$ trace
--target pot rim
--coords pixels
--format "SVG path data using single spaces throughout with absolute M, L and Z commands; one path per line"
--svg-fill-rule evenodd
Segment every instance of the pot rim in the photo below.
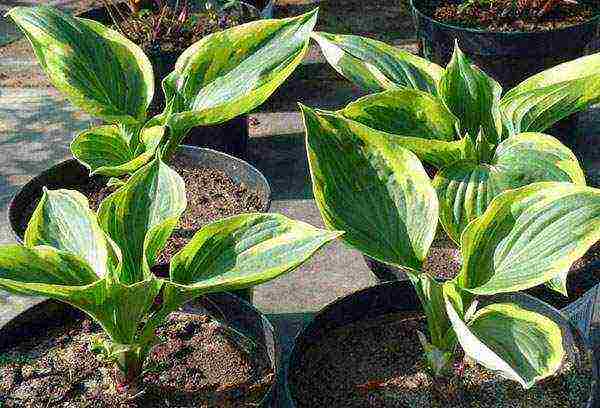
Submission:
M 308 332 L 314 330 L 321 325 L 319 319 L 342 305 L 347 305 L 350 307 L 360 307 L 361 303 L 356 301 L 366 294 L 376 293 L 382 289 L 390 289 L 390 287 L 398 286 L 394 290 L 398 291 L 404 289 L 414 290 L 410 281 L 388 281 L 361 289 L 341 297 L 328 304 L 316 312 L 313 317 L 295 336 L 293 346 L 287 359 L 283 362 L 282 369 L 282 387 L 285 392 L 285 397 L 290 408 L 296 408 L 297 406 L 290 388 L 289 374 L 290 364 L 294 356 L 298 354 L 298 344 L 306 338 Z M 600 348 L 595 347 L 587 342 L 580 330 L 565 315 L 565 321 L 569 323 L 574 343 L 584 350 L 588 352 L 591 360 L 593 380 L 590 388 L 589 397 L 586 408 L 596 408 L 600 403 L 600 366 L 599 362 L 600 354 Z M 417 311 L 422 311 L 422 307 L 417 297 Z M 344 325 L 351 324 L 362 319 L 346 322 Z M 557 313 L 564 315 L 560 310 L 554 308 Z M 525 293 L 520 293 L 530 298 L 533 297 Z M 402 300 L 397 303 L 402 304 Z
M 411 9 L 414 15 L 421 19 L 428 21 L 430 24 L 439 26 L 449 30 L 460 31 L 467 33 L 478 35 L 488 35 L 510 37 L 521 36 L 528 36 L 532 37 L 551 34 L 549 33 L 563 33 L 568 34 L 569 31 L 574 31 L 588 25 L 592 26 L 600 23 L 600 10 L 598 14 L 587 20 L 578 24 L 551 30 L 526 32 L 527 31 L 493 31 L 456 26 L 451 24 L 439 21 L 429 16 L 423 12 L 414 4 L 416 0 L 409 0 Z
M 24 244 L 23 238 L 18 235 L 16 222 L 18 218 L 15 214 L 18 210 L 17 205 L 21 200 L 22 194 L 34 184 L 38 180 L 46 175 L 59 171 L 66 166 L 74 164 L 79 164 L 83 167 L 87 167 L 72 157 L 47 168 L 33 177 L 18 189 L 12 197 L 8 204 L 8 210 L 6 216 L 7 222 L 11 229 L 13 236 L 17 243 Z M 265 203 L 259 212 L 268 212 L 272 202 L 272 192 L 270 184 L 262 172 L 251 164 L 244 160 L 226 153 L 211 149 L 196 146 L 184 145 L 179 146 L 184 151 L 198 152 L 222 157 L 234 162 L 240 166 L 247 169 L 255 175 L 264 188 L 266 199 Z
M 269 334 L 269 340 L 272 340 L 272 348 L 267 344 L 262 344 L 265 350 L 265 356 L 262 358 L 269 360 L 268 363 L 273 372 L 275 377 L 272 383 L 258 404 L 258 407 L 266 408 L 270 406 L 272 400 L 279 381 L 279 374 L 282 368 L 282 351 L 281 342 L 277 332 L 267 317 L 252 304 L 236 296 L 226 292 L 220 292 L 216 293 L 211 293 L 201 296 L 208 298 L 212 296 L 222 296 L 226 298 L 228 302 L 236 302 L 241 303 L 243 307 L 256 315 L 257 321 L 261 322 L 264 334 Z M 5 327 L 18 320 L 23 318 L 27 313 L 31 313 L 33 309 L 42 309 L 57 305 L 67 312 L 71 312 L 75 311 L 85 314 L 85 313 L 72 306 L 62 302 L 46 298 L 35 298 L 27 308 L 17 313 L 0 326 L 0 336 L 4 336 L 1 333 Z M 74 316 L 68 316 L 67 321 Z M 182 309 L 186 307 L 187 304 L 181 307 Z

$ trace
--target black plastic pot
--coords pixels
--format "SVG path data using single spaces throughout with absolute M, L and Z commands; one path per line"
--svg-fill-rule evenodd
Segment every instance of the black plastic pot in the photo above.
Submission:
M 454 47 L 454 42 L 456 38 L 462 50 L 481 68 L 500 82 L 504 89 L 512 87 L 527 77 L 556 65 L 585 55 L 586 48 L 598 34 L 600 15 L 580 24 L 556 30 L 533 32 L 496 32 L 458 27 L 435 20 L 428 15 L 428 11 L 434 8 L 442 0 L 410 0 L 411 7 L 423 56 L 438 64 L 446 65 L 449 61 Z
M 526 292 L 560 310 L 568 306 L 582 297 L 595 286 L 600 283 L 600 261 L 594 261 L 581 268 L 571 270 L 568 276 L 567 285 L 567 292 L 570 296 L 566 297 L 551 290 L 542 285 L 536 287 L 528 290 Z M 401 269 L 378 261 L 368 256 L 363 255 L 365 262 L 379 283 L 399 280 L 404 281 L 409 280 L 405 272 Z
M 20 210 L 26 208 L 30 202 L 39 200 L 42 195 L 42 190 L 44 186 L 50 189 L 75 189 L 90 182 L 89 171 L 74 158 L 60 163 L 50 168 L 31 180 L 18 191 L 9 204 L 8 219 L 16 241 L 22 243 L 29 215 Z M 200 166 L 218 169 L 224 172 L 236 183 L 243 183 L 250 189 L 256 191 L 266 198 L 264 206 L 260 212 L 268 212 L 271 201 L 271 191 L 269 183 L 259 170 L 241 159 L 214 150 L 183 145 L 178 154 L 187 156 Z M 252 303 L 252 289 L 233 292 L 248 301 Z M 167 265 L 159 265 L 154 268 L 163 273 Z
M 288 363 L 284 370 L 285 377 L 283 385 L 286 395 L 285 407 L 296 407 L 296 401 L 303 399 L 293 387 L 293 379 L 290 374 L 300 365 L 307 349 L 311 346 L 317 344 L 333 330 L 364 320 L 378 318 L 389 314 L 422 312 L 421 304 L 411 284 L 406 281 L 395 281 L 381 284 L 361 290 L 339 299 L 320 310 L 313 319 L 298 335 Z M 590 347 L 586 345 L 581 334 L 576 327 L 569 326 L 572 336 L 567 336 L 565 347 L 566 351 L 576 348 L 584 355 L 591 355 Z M 593 385 L 590 396 L 590 400 L 586 408 L 595 408 L 600 407 L 600 391 L 597 380 Z M 594 377 L 598 379 L 598 368 L 597 357 L 593 357 L 592 361 Z
M 235 296 L 225 293 L 207 295 L 183 307 L 185 311 L 205 313 L 218 320 L 223 324 L 234 329 L 254 341 L 257 346 L 262 348 L 269 360 L 269 365 L 274 373 L 278 373 L 281 366 L 281 350 L 279 341 L 274 329 L 266 317 L 249 303 Z M 22 313 L 11 316 L 2 315 L 2 320 L 7 322 L 0 327 L 0 355 L 6 349 L 18 344 L 22 340 L 81 317 L 83 313 L 68 305 L 50 300 L 39 300 Z M 272 407 L 274 384 L 269 390 L 258 406 L 265 408 Z
M 456 38 L 462 51 L 470 57 L 473 62 L 498 81 L 505 91 L 532 75 L 559 64 L 585 55 L 587 46 L 597 37 L 600 20 L 600 15 L 580 24 L 561 29 L 535 32 L 493 32 L 482 30 L 458 27 L 434 20 L 428 14 L 441 0 L 410 0 L 411 9 L 413 14 L 421 54 L 426 58 L 444 67 L 450 60 Z M 548 133 L 559 138 L 571 148 L 576 147 L 573 140 L 577 122 L 577 115 L 575 114 L 557 123 Z M 462 0 L 456 0 L 458 4 Z

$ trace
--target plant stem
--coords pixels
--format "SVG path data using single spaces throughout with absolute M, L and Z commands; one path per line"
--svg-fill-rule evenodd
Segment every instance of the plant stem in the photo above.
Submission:
M 117 361 L 118 365 L 121 369 L 124 375 L 123 382 L 128 385 L 134 383 L 138 380 L 142 373 L 143 365 L 143 361 L 137 348 L 133 348 L 131 349 L 125 350 L 119 353 Z

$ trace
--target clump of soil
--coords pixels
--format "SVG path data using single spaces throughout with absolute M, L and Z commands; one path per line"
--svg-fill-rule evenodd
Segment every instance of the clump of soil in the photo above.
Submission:
M 232 341 L 225 329 L 207 316 L 177 312 L 170 315 L 165 325 L 159 329 L 158 336 L 163 343 L 156 346 L 151 353 L 141 387 L 142 393 L 135 400 L 126 400 L 115 387 L 116 371 L 114 365 L 103 361 L 90 351 L 90 336 L 101 333 L 100 327 L 86 318 L 49 331 L 42 335 L 23 340 L 19 345 L 3 351 L 4 360 L 0 362 L 0 406 L 7 408 L 36 408 L 52 406 L 60 408 L 101 407 L 139 408 L 178 406 L 233 408 L 252 407 L 263 398 L 273 382 L 274 376 L 267 362 L 269 357 L 258 347 L 250 355 L 247 349 Z
M 543 5 L 541 1 L 534 1 L 532 6 L 526 6 L 524 1 L 504 0 L 496 0 L 492 2 L 475 1 L 472 5 L 464 6 L 451 0 L 443 0 L 428 13 L 436 20 L 462 27 L 502 32 L 529 32 L 555 30 L 582 23 L 597 15 L 600 11 L 585 4 L 562 1 L 553 9 L 547 13 L 542 14 Z
M 156 260 L 156 264 L 168 263 L 173 255 L 186 245 L 193 236 L 202 226 L 219 219 L 243 213 L 256 212 L 261 212 L 265 210 L 268 198 L 256 191 L 251 190 L 247 185 L 237 183 L 221 170 L 207 167 L 200 167 L 191 159 L 185 156 L 176 156 L 168 165 L 184 179 L 186 187 L 187 206 L 177 226 L 165 247 Z M 92 210 L 97 211 L 102 201 L 116 189 L 105 185 L 106 180 L 101 178 L 92 178 L 90 183 L 65 188 L 76 189 L 88 198 Z M 20 219 L 23 223 L 21 231 L 25 231 L 28 222 L 39 201 L 31 201 L 24 213 L 28 214 Z
M 463 363 L 464 359 L 460 355 L 455 366 L 455 371 L 465 370 L 459 382 L 456 377 L 451 382 L 455 387 L 448 390 L 457 396 L 451 400 L 441 402 L 432 400 L 432 395 L 439 395 L 439 383 L 435 383 L 427 370 L 416 330 L 426 332 L 426 325 L 423 318 L 415 314 L 391 315 L 363 321 L 327 333 L 324 338 L 309 347 L 296 364 L 292 363 L 290 370 L 290 386 L 298 408 L 342 407 L 346 408 L 387 407 L 402 408 L 406 407 L 483 408 L 537 408 L 541 407 L 568 408 L 583 407 L 588 398 L 593 377 L 591 363 L 581 354 L 576 355 L 578 360 L 567 358 L 558 374 L 525 391 L 518 383 L 503 379 L 484 368 L 471 362 Z

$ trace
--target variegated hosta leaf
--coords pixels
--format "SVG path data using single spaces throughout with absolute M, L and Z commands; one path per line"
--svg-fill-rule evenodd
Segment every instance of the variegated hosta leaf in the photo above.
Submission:
M 457 162 L 437 173 L 433 182 L 440 201 L 440 220 L 449 236 L 458 243 L 461 234 L 468 224 L 484 212 L 493 198 L 504 191 L 521 187 L 535 182 L 550 181 L 565 181 L 585 185 L 585 176 L 574 154 L 556 139 L 547 135 L 535 133 L 523 133 L 504 140 L 496 149 L 490 164 L 465 161 Z
M 564 63 L 530 77 L 505 94 L 501 101 L 501 108 L 508 120 L 513 133 L 526 132 L 541 132 L 547 129 L 557 122 L 573 113 L 584 110 L 600 100 L 600 52 Z
M 308 224 L 290 219 L 278 214 L 243 214 L 214 222 L 202 228 L 192 239 L 171 261 L 171 280 L 174 284 L 173 289 L 188 297 L 210 292 L 238 290 L 266 282 L 294 270 L 312 256 L 318 249 L 341 235 L 341 232 L 318 229 Z
M 440 96 L 454 115 L 459 118 L 463 135 L 467 133 L 474 139 L 482 127 L 489 142 L 496 143 L 501 139 L 503 128 L 499 105 L 502 88 L 495 80 L 470 63 L 457 45 L 455 45 L 454 53 L 440 82 Z
M 82 309 L 100 323 L 113 342 L 124 344 L 135 343 L 140 323 L 149 312 L 163 285 L 163 280 L 151 276 L 146 279 L 131 285 L 126 285 L 121 282 L 108 279 L 99 282 L 77 296 L 71 299 L 70 303 Z
M 512 302 L 494 303 L 479 309 L 467 323 L 462 320 L 450 302 L 446 302 L 447 312 L 464 353 L 490 370 L 497 372 L 502 376 L 519 383 L 525 388 L 530 388 L 538 381 L 552 375 L 559 369 L 565 354 L 562 331 L 560 323 L 551 319 L 559 313 L 538 313 L 550 307 L 536 300 L 537 307 L 531 307 L 533 300 L 528 306 L 516 301 Z
M 447 351 L 452 349 L 450 345 L 452 341 L 448 335 L 448 331 L 452 326 L 446 314 L 445 305 L 444 290 L 452 291 L 452 288 L 444 288 L 444 286 L 449 286 L 454 285 L 452 281 L 444 283 L 437 282 L 436 280 L 427 274 L 409 274 L 409 279 L 411 280 L 420 300 L 426 316 L 430 337 L 431 335 L 431 344 L 440 350 Z
M 5 245 L 0 247 L 0 288 L 6 290 L 20 294 L 48 296 L 59 300 L 69 300 L 73 290 L 78 290 L 99 280 L 99 278 L 91 267 L 81 257 L 46 246 L 41 246 L 30 248 L 18 245 Z
M 439 99 L 421 91 L 410 89 L 395 89 L 363 97 L 351 103 L 338 113 L 349 119 L 356 121 L 376 130 L 386 132 L 397 136 L 396 143 L 410 150 L 424 161 L 438 167 L 442 167 L 459 160 L 462 156 L 463 142 L 457 140 L 458 120 L 443 104 Z
M 181 177 L 158 158 L 136 171 L 125 185 L 105 199 L 101 204 L 98 213 L 100 225 L 121 249 L 123 257 L 123 265 L 120 278 L 122 283 L 135 283 L 140 281 L 145 277 L 151 276 L 150 269 L 158 253 L 164 246 L 186 207 L 185 185 Z
M 448 167 L 442 169 L 434 176 L 433 185 L 438 195 L 440 210 L 440 221 L 446 232 L 455 242 L 459 242 L 461 233 L 471 221 L 483 214 L 493 198 L 503 191 L 497 168 L 489 164 L 480 164 L 470 161 L 459 161 Z
M 114 125 L 105 125 L 86 130 L 77 135 L 71 144 L 71 151 L 74 157 L 91 171 L 91 175 L 101 175 L 115 177 L 133 173 L 152 159 L 164 133 L 164 127 L 158 126 L 142 129 L 140 136 L 141 142 L 135 150 L 120 126 Z
M 16 7 L 10 10 L 8 14 L 28 38 L 42 67 L 55 87 L 66 95 L 73 104 L 87 112 L 110 122 L 134 123 L 144 121 L 146 109 L 152 99 L 154 91 L 154 81 L 151 63 L 140 48 L 118 33 L 94 21 L 72 17 L 52 7 L 39 6 L 37 7 Z
M 308 13 L 294 18 L 262 20 L 241 25 L 207 36 L 191 46 L 179 57 L 174 71 L 165 80 L 163 85 L 174 114 L 169 123 L 174 128 L 177 135 L 183 135 L 185 130 L 195 126 L 221 123 L 253 109 L 261 104 L 279 87 L 301 62 L 307 50 L 311 33 L 317 18 L 317 9 Z
M 306 107 L 302 107 L 306 132 L 306 142 L 314 195 L 325 224 L 332 229 L 345 231 L 344 241 L 368 255 L 383 262 L 419 270 L 433 240 L 437 226 L 438 204 L 434 189 L 418 158 L 412 153 L 399 145 L 393 135 L 377 131 L 333 113 L 318 112 Z
M 103 232 L 98 223 L 95 213 L 90 210 L 88 200 L 79 192 L 67 190 L 48 190 L 44 188 L 43 194 L 29 222 L 25 235 L 25 244 L 31 248 L 42 245 L 49 246 L 77 256 L 87 261 L 98 277 L 106 276 L 110 267 L 116 267 L 114 259 L 110 261 L 108 243 Z
M 483 215 L 471 223 L 464 231 L 461 238 L 461 246 L 463 257 L 463 266 L 457 280 L 458 285 L 472 293 L 484 295 L 523 290 L 539 285 L 565 273 L 575 261 L 586 253 L 588 249 L 600 239 L 600 190 L 571 183 L 543 182 L 504 192 L 495 198 Z
M 374 92 L 397 87 L 403 87 L 422 90 L 433 95 L 437 94 L 437 85 L 444 71 L 442 67 L 410 53 L 393 47 L 380 41 L 364 37 L 352 35 L 339 35 L 322 32 L 315 32 L 312 36 L 318 43 L 329 64 L 343 76 L 366 91 Z

